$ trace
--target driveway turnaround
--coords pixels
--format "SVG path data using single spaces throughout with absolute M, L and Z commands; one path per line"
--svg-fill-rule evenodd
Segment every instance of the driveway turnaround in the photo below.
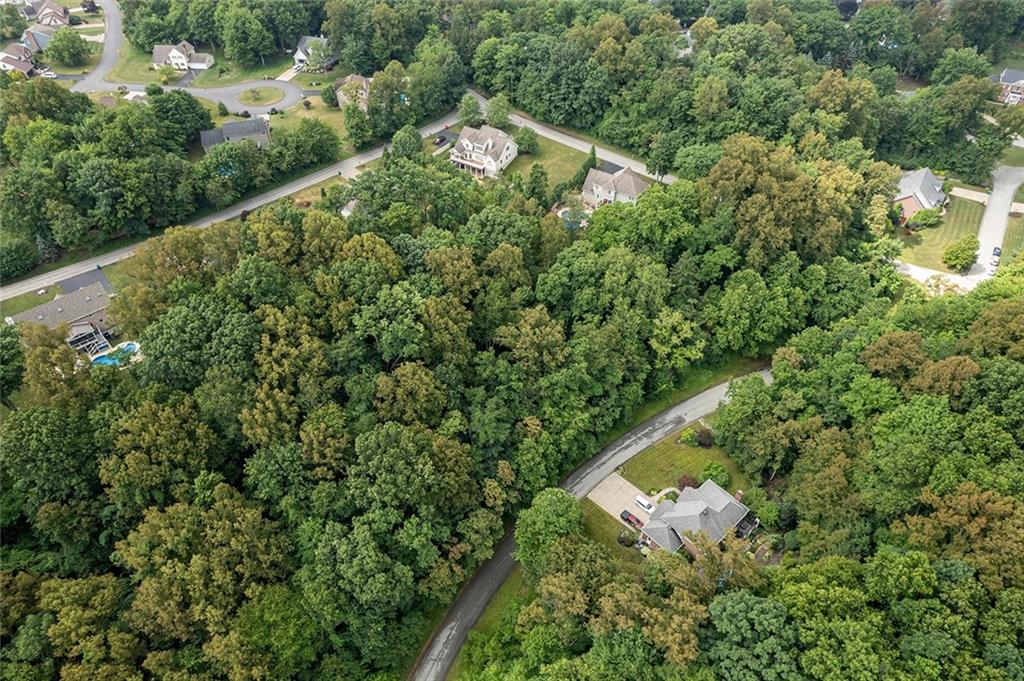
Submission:
M 412 681 L 444 681 L 470 631 L 489 602 L 511 572 L 514 565 L 514 539 L 510 534 L 497 546 L 493 557 L 482 565 L 460 592 L 418 659 L 408 678 Z M 728 382 L 710 388 L 662 412 L 623 435 L 577 469 L 560 485 L 578 498 L 585 496 L 620 466 L 647 447 L 717 409 L 719 404 L 727 399 Z M 767 369 L 758 373 L 767 381 L 771 382 L 771 374 Z
M 653 501 L 638 488 L 617 473 L 612 473 L 585 496 L 592 501 L 626 527 L 633 528 L 623 521 L 620 515 L 623 510 L 627 510 L 638 518 L 641 522 L 646 523 L 650 515 L 633 502 L 638 495 Z

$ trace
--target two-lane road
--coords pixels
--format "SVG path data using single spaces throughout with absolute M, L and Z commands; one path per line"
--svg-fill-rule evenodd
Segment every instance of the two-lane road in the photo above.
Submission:
M 511 535 L 505 537 L 496 548 L 493 557 L 483 564 L 460 592 L 448 610 L 444 619 L 421 654 L 409 676 L 409 681 L 444 681 L 469 633 L 490 601 L 514 568 L 514 540 Z M 714 412 L 727 397 L 728 382 L 712 387 L 658 414 L 620 437 L 569 475 L 561 486 L 580 500 L 602 480 L 644 449 L 702 417 Z M 770 371 L 764 370 L 758 373 L 767 381 L 772 381 Z

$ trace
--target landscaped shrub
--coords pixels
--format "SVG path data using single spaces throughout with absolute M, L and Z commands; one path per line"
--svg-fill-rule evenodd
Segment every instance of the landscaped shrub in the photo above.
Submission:
M 229 116 L 229 111 L 226 105 L 222 102 L 218 102 L 217 109 L 218 115 L 223 116 Z
M 691 487 L 694 488 L 698 487 L 700 483 L 698 481 L 694 476 L 690 475 L 681 475 L 677 482 L 677 487 L 681 490 L 687 487 Z
M 696 444 L 702 447 L 707 448 L 711 447 L 714 442 L 714 437 L 713 433 L 710 429 L 701 427 L 696 431 L 695 436 Z
M 976 235 L 965 235 L 948 246 L 942 257 L 943 263 L 952 270 L 960 272 L 966 272 L 977 260 L 977 251 L 981 245 Z
M 696 431 L 692 428 L 685 428 L 679 435 L 677 439 L 677 443 L 693 446 L 697 446 Z
M 711 461 L 706 463 L 701 472 L 700 479 L 701 483 L 710 479 L 724 489 L 726 489 L 730 486 L 731 480 L 730 474 L 723 464 L 715 461 Z
M 908 221 L 908 226 L 914 229 L 921 228 L 928 228 L 937 226 L 941 219 L 941 210 L 938 206 L 934 208 L 919 210 L 912 215 Z

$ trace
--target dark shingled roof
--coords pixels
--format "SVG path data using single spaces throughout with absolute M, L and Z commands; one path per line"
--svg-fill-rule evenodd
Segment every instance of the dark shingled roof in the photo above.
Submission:
M 42 324 L 52 329 L 65 322 L 69 324 L 102 310 L 109 305 L 109 296 L 101 283 L 97 282 L 67 294 L 59 296 L 48 302 L 18 314 L 9 317 L 15 324 L 25 322 Z

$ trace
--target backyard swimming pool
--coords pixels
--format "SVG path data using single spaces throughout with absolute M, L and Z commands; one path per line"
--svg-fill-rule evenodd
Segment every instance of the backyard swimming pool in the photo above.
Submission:
M 120 344 L 109 352 L 91 359 L 91 363 L 95 365 L 114 366 L 120 366 L 129 361 L 132 356 L 138 352 L 139 346 L 137 342 L 126 342 Z

